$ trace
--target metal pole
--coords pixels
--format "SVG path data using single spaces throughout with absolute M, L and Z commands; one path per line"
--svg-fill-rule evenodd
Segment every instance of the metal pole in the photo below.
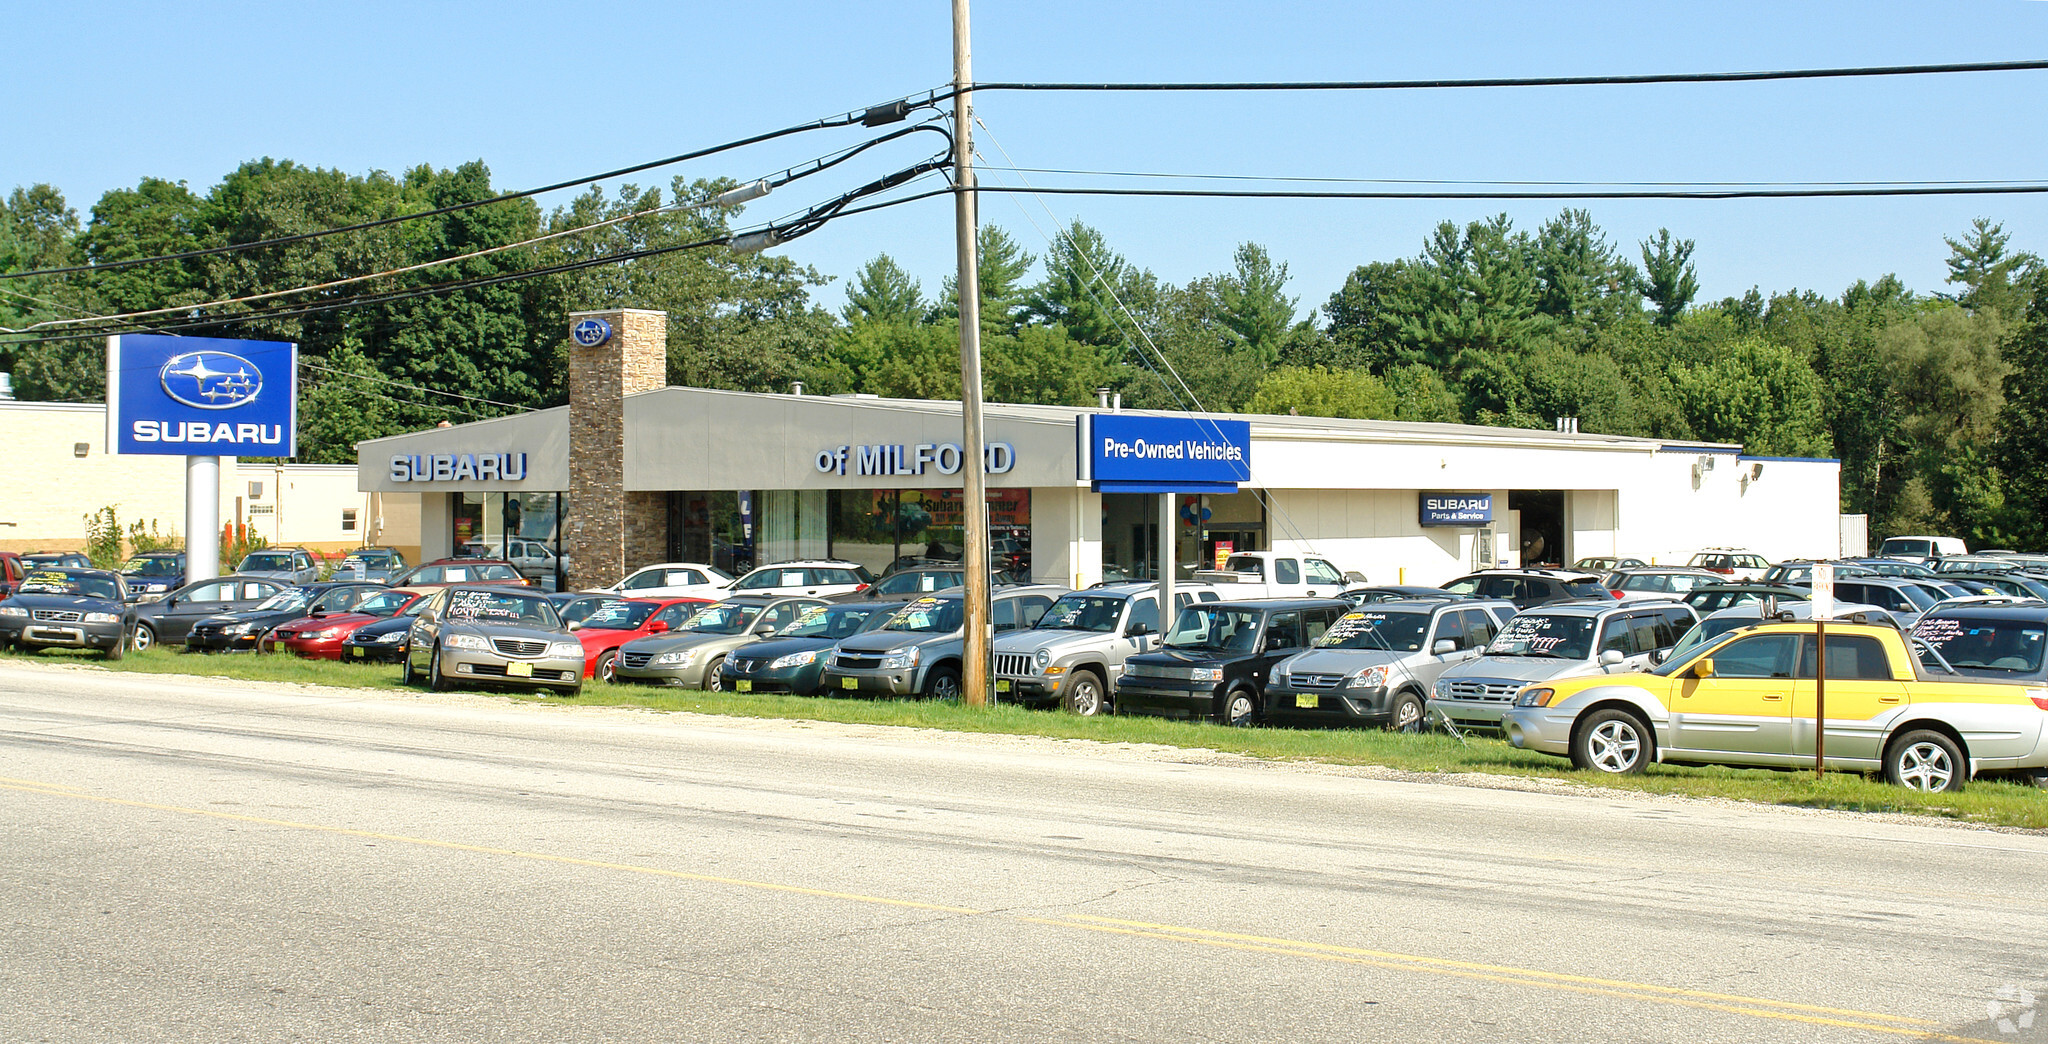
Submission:
M 990 549 L 985 482 L 986 457 L 981 386 L 977 237 L 978 225 L 971 143 L 971 59 L 968 0 L 952 0 L 955 107 L 954 169 L 963 428 L 963 498 L 965 595 L 962 700 L 966 706 L 985 707 L 989 685 L 993 636 L 990 594 Z
M 1825 647 L 1825 620 L 1816 617 L 1816 652 L 1815 765 L 1816 780 L 1820 780 L 1824 773 L 1824 746 L 1826 656 Z
M 1175 615 L 1173 598 L 1177 548 L 1176 541 L 1175 493 L 1160 493 L 1159 532 L 1158 548 L 1160 615 L 1162 637 L 1172 625 Z
M 220 458 L 216 456 L 186 456 L 186 583 L 209 579 L 220 576 L 220 541 L 221 525 L 219 513 L 220 486 L 219 481 Z

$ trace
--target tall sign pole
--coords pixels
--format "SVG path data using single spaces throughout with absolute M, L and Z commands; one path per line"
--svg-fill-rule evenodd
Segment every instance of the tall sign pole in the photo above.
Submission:
M 971 142 L 971 59 L 968 0 L 952 0 L 955 138 L 953 159 L 956 207 L 957 292 L 959 307 L 963 426 L 963 497 L 965 598 L 962 700 L 967 706 L 985 707 L 991 671 L 992 632 L 990 545 L 985 477 L 987 462 L 982 406 L 977 239 L 978 224 Z
M 1824 775 L 1825 737 L 1826 634 L 1825 623 L 1834 613 L 1834 583 L 1832 562 L 1815 562 L 1813 569 L 1813 586 L 1812 613 L 1816 626 L 1816 663 L 1815 667 L 1816 697 L 1814 726 L 1815 730 L 1815 771 L 1817 781 Z

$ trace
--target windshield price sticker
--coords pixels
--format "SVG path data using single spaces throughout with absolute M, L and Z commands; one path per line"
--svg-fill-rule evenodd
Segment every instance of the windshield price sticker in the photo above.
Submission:
M 826 606 L 815 606 L 807 609 L 795 620 L 792 626 L 802 626 L 810 624 L 816 621 L 826 613 Z
M 515 618 L 518 614 L 510 607 L 505 605 L 495 596 L 487 592 L 477 591 L 459 592 L 451 601 L 446 614 L 452 618 L 469 619 L 487 618 L 502 619 Z
M 1497 637 L 1495 645 L 1504 647 L 1522 643 L 1529 651 L 1545 653 L 1551 652 L 1574 636 L 1567 634 L 1549 634 L 1545 633 L 1562 626 L 1560 622 L 1550 617 L 1536 617 L 1522 616 L 1510 620 Z

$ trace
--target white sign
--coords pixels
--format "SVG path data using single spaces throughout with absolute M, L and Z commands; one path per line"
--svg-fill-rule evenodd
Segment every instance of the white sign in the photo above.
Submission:
M 1830 620 L 1834 618 L 1834 580 L 1832 563 L 1818 562 L 1813 566 L 1812 585 L 1812 615 L 1815 620 Z

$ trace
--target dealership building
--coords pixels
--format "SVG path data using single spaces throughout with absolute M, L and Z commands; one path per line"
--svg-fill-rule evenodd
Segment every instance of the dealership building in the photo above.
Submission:
M 1703 547 L 1743 547 L 1774 560 L 1840 553 L 1839 462 L 1745 455 L 1741 446 L 1509 428 L 1259 415 L 1193 415 L 1091 407 L 986 405 L 988 508 L 996 552 L 1028 563 L 1034 579 L 1076 587 L 1156 569 L 1162 516 L 1171 511 L 1175 560 L 1181 573 L 1238 549 L 1317 553 L 1378 583 L 1436 584 L 1478 567 L 1569 563 L 1585 556 L 1622 555 L 1675 565 Z M 853 396 L 751 393 L 664 386 L 667 352 L 663 312 L 617 310 L 572 316 L 568 406 L 364 442 L 358 446 L 357 491 L 382 503 L 417 503 L 420 554 L 431 559 L 469 543 L 501 548 L 515 538 L 545 542 L 566 553 L 575 586 L 601 586 L 648 562 L 701 561 L 729 569 L 803 558 L 847 558 L 878 572 L 902 558 L 957 557 L 962 540 L 960 403 Z

